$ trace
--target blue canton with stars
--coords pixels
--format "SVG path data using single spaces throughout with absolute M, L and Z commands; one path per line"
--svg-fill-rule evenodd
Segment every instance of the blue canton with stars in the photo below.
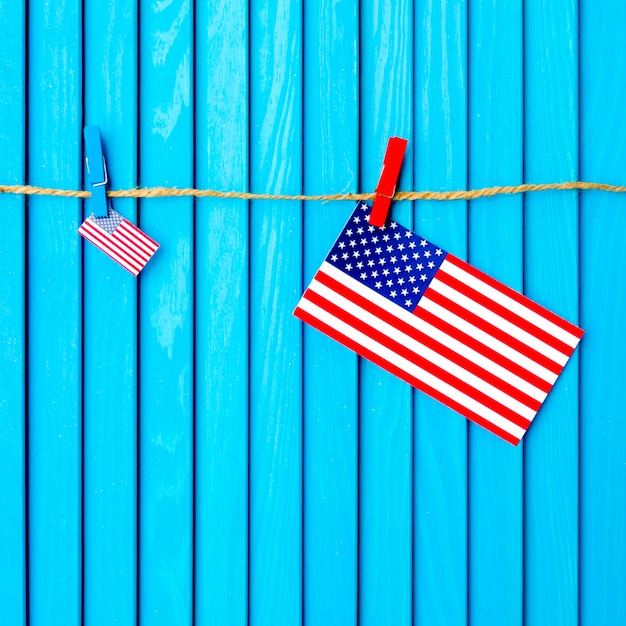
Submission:
M 95 217 L 94 212 L 88 217 L 109 234 L 112 234 L 119 225 L 124 219 L 121 215 L 111 208 L 109 206 L 106 217 Z
M 381 228 L 369 225 L 370 206 L 365 203 L 359 203 L 325 260 L 358 281 L 412 313 L 448 253 L 392 220 Z

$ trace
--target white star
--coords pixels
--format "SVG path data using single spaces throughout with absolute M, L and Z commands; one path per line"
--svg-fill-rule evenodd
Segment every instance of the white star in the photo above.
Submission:
M 361 280 L 365 280 L 367 277 L 367 273 L 361 273 L 360 276 Z
M 388 276 L 390 274 L 390 270 L 386 268 L 382 271 L 383 276 Z
M 373 232 L 375 231 L 375 227 L 370 225 L 369 227 L 368 225 L 368 232 Z
M 363 267 L 363 263 L 360 261 L 356 263 L 357 270 L 358 269 L 362 269 Z
M 355 240 L 350 240 L 349 244 L 351 248 L 352 247 L 354 247 L 358 244 L 357 243 Z
M 410 307 L 412 304 L 411 300 L 405 300 L 405 305 L 406 307 Z
M 377 270 L 373 270 L 371 273 L 371 275 L 373 278 L 377 278 L 378 276 L 378 272 Z
M 382 253 L 382 248 L 378 247 L 375 249 L 375 253 L 379 255 Z
M 394 290 L 392 290 L 389 295 L 391 296 L 389 297 L 395 298 L 397 296 L 397 292 Z
M 420 274 L 420 280 L 424 282 L 425 281 L 427 280 L 427 276 L 426 274 L 422 274 L 421 276 Z
M 369 257 L 371 254 L 371 252 L 369 248 L 366 248 L 363 253 L 366 257 Z
M 397 224 L 397 223 L 392 221 L 390 224 L 390 228 L 392 229 L 396 229 L 398 225 Z
M 437 256 L 441 256 L 442 255 L 442 251 L 441 249 L 437 249 L 436 248 L 435 253 Z
M 402 261 L 404 262 L 408 261 L 409 258 L 407 254 L 403 254 L 401 257 Z
M 331 261 L 336 262 L 338 258 L 339 257 L 335 254 L 334 254 L 332 255 L 331 256 Z
M 399 233 L 395 233 L 394 235 L 394 239 L 399 240 L 401 238 L 401 234 Z
M 352 236 L 353 232 L 353 230 L 352 229 L 348 229 L 346 230 L 346 234 L 348 237 Z
M 384 266 L 386 263 L 386 261 L 384 257 L 381 257 L 379 260 L 379 264 L 382 266 Z
M 349 258 L 349 254 L 347 253 L 343 253 L 341 256 L 343 260 L 347 260 Z
M 378 242 L 378 238 L 377 236 L 373 236 L 371 239 L 371 241 L 374 245 L 375 244 Z
M 423 264 L 419 263 L 416 267 L 418 271 L 422 271 L 423 269 Z
M 364 231 L 363 227 L 359 227 L 358 229 L 357 227 L 357 234 L 362 235 Z
M 392 245 L 390 245 L 386 247 L 386 251 L 389 253 L 393 252 L 394 249 Z
M 362 238 L 360 242 L 361 244 L 361 245 L 365 246 L 368 242 L 366 238 Z
M 400 243 L 399 245 L 398 243 L 397 249 L 400 251 L 404 250 L 404 244 Z
M 375 286 L 377 289 L 381 289 L 382 288 L 382 284 L 380 281 L 375 283 Z
M 431 261 L 427 264 L 429 269 L 433 269 L 435 267 L 435 263 L 432 261 Z
M 354 220 L 353 221 L 358 224 L 361 220 L 359 216 L 355 216 Z
M 415 283 L 416 279 L 413 275 L 409 277 L 408 281 L 411 283 Z
M 414 287 L 412 291 L 413 291 L 414 294 L 418 294 L 420 291 L 419 287 Z
M 371 259 L 367 261 L 368 268 L 369 267 L 373 267 L 375 264 L 374 260 L 371 260 Z
M 390 259 L 389 259 L 391 263 L 395 263 L 397 262 L 397 258 L 395 256 L 391 256 Z
M 345 242 L 341 241 L 338 243 L 338 247 L 341 249 L 344 249 L 345 247 Z
M 393 280 L 387 280 L 386 283 L 387 286 L 389 287 L 393 286 Z
M 429 243 L 425 240 L 423 238 L 420 242 L 420 244 L 422 247 L 426 247 L 428 244 Z
M 403 285 L 405 281 L 404 278 L 400 277 L 397 281 L 399 285 Z
M 346 264 L 345 268 L 347 271 L 351 271 L 353 267 L 352 264 L 348 263 L 349 264 Z
M 424 255 L 426 258 L 430 258 L 431 254 L 432 253 L 428 250 L 427 249 L 424 253 Z
M 390 236 L 388 234 L 384 234 L 386 235 L 383 235 L 382 240 L 386 242 L 390 240 Z
M 414 249 L 416 247 L 416 243 L 413 241 L 412 240 L 409 244 L 409 248 Z
M 404 296 L 407 296 L 408 294 L 408 290 L 405 288 L 401 290 L 401 294 Z
M 353 256 L 356 258 L 360 257 L 360 254 L 359 250 L 354 250 L 353 252 Z
M 401 270 L 398 266 L 394 267 L 393 271 L 395 274 L 399 274 L 401 271 Z
M 405 233 L 405 236 L 408 238 L 412 237 L 412 232 L 407 230 Z

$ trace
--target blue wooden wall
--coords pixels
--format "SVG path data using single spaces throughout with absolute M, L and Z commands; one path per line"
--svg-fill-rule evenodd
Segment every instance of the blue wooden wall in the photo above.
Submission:
M 160 250 L 137 280 L 75 234 L 89 203 L 63 198 L 0 195 L 0 623 L 4 626 L 116 625 L 419 626 L 618 626 L 626 623 L 626 289 L 626 196 L 572 191 L 455 202 L 395 202 L 393 217 L 584 328 L 586 335 L 521 445 L 513 448 L 297 321 L 290 313 L 353 207 L 347 202 L 281 202 L 178 198 L 114 200 L 114 207 L 162 244 Z M 399 188 L 439 190 L 580 179 L 617 184 L 626 183 L 626 4 L 620 0 L 362 0 L 114 0 L 103 2 L 0 0 L 0 183 L 79 189 L 84 183 L 81 129 L 93 123 L 101 126 L 112 188 L 159 185 L 288 194 L 373 191 L 387 140 L 393 134 L 410 139 Z

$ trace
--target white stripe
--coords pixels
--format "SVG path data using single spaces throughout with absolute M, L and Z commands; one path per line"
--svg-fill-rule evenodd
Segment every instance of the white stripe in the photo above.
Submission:
M 579 338 L 541 315 L 476 277 L 470 274 L 460 267 L 444 259 L 440 270 L 456 278 L 465 284 L 494 301 L 573 348 L 577 346 Z
M 124 232 L 128 233 L 127 236 L 140 245 L 150 258 L 158 248 L 159 246 L 155 244 L 140 230 L 132 226 L 127 220 L 123 220 L 119 225 L 117 229 L 121 228 Z
M 429 288 L 451 300 L 465 309 L 477 315 L 482 319 L 516 339 L 522 342 L 559 365 L 564 366 L 570 357 L 562 353 L 521 328 L 498 315 L 489 309 L 456 290 L 435 277 L 430 283 Z
M 103 245 L 103 243 L 97 240 L 95 240 L 91 234 L 84 231 L 78 231 L 97 248 L 115 261 L 119 264 L 125 269 L 130 272 L 135 276 L 138 274 L 138 270 L 132 266 L 128 264 L 126 260 L 122 258 L 109 248 Z
M 142 249 L 137 246 L 134 240 L 128 240 L 128 236 L 124 237 L 122 233 L 118 232 L 119 228 L 110 235 L 110 237 L 114 242 L 130 256 L 135 259 L 144 266 L 150 258 L 151 255 L 146 254 Z
M 87 238 L 97 247 L 113 258 L 126 269 L 136 276 L 143 265 L 137 269 L 136 265 L 142 265 L 139 263 L 132 263 L 132 259 L 129 259 L 127 254 L 122 251 L 111 238 L 107 232 L 102 229 L 96 224 L 90 221 L 88 225 L 79 229 L 79 233 L 83 228 Z M 94 229 L 99 236 L 105 241 L 103 242 L 98 240 L 95 236 L 89 229 L 90 227 Z
M 322 284 L 314 280 L 309 287 L 309 289 L 330 301 L 373 328 L 378 330 L 449 374 L 457 378 L 528 420 L 532 420 L 535 415 L 536 411 L 487 382 L 478 376 L 446 358 L 422 343 L 413 338 Z
M 423 308 L 444 321 L 454 326 L 464 333 L 469 335 L 486 346 L 496 351 L 549 383 L 553 385 L 556 380 L 558 375 L 519 352 L 453 313 L 428 298 L 427 293 L 420 301 L 418 307 Z
M 499 414 L 464 394 L 452 386 L 400 356 L 319 307 L 303 297 L 298 304 L 300 308 L 366 349 L 377 354 L 382 359 L 406 372 L 410 375 L 454 401 L 462 405 L 518 439 L 522 437 L 526 430 L 509 421 Z
M 427 291 L 418 306 L 424 308 L 443 320 L 462 330 L 473 338 L 546 381 L 552 384 L 556 381 L 557 375 L 507 345 L 481 330 L 475 327 L 431 301 L 427 300 Z M 389 309 L 390 301 L 383 296 L 349 276 L 329 263 L 323 262 L 320 268 L 321 271 L 382 308 Z M 396 305 L 393 309 L 395 315 L 404 322 L 419 330 L 421 320 L 412 313 Z M 546 394 L 542 390 L 537 391 L 543 395 L 542 401 Z

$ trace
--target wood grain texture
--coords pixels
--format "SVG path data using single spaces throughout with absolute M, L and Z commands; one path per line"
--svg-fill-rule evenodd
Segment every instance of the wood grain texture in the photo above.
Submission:
M 621 236 L 626 226 L 625 199 L 596 195 L 583 195 L 581 203 L 580 289 L 581 325 L 587 332 L 581 345 L 580 428 L 580 623 L 586 626 L 603 623 L 617 624 L 626 621 L 626 598 L 621 591 L 626 583 L 626 477 L 626 389 L 622 380 L 626 346 L 626 333 L 621 322 L 626 302 L 622 282 L 626 273 L 626 250 Z M 602 175 L 607 181 L 623 180 L 626 169 L 626 131 L 619 103 L 626 97 L 624 82 L 615 78 L 626 72 L 626 47 L 622 26 L 626 19 L 626 7 L 619 2 L 606 3 L 601 7 L 585 0 L 580 4 L 581 100 L 580 156 L 582 176 Z
M 250 622 L 259 625 L 283 626 L 299 624 L 302 618 L 302 328 L 292 311 L 302 290 L 302 207 L 297 201 L 271 204 L 252 203 L 250 231 L 250 516 L 249 543 L 250 591 L 249 599 Z M 302 3 L 281 0 L 275 4 L 253 1 L 250 5 L 251 25 L 250 37 L 250 181 L 252 189 L 274 193 L 298 193 L 302 187 Z
M 235 200 L 201 200 L 197 200 L 195 276 L 196 363 L 195 458 L 195 618 L 197 624 L 247 625 L 248 609 L 248 270 L 249 263 L 248 242 L 249 215 L 246 202 Z M 196 16 L 196 63 L 201 70 L 196 73 L 196 184 L 204 188 L 247 189 L 249 176 L 248 153 L 248 52 L 249 36 L 247 3 L 224 0 L 198 5 Z
M 422 393 L 415 393 L 414 451 L 414 582 L 413 587 L 414 623 L 434 625 L 467 624 L 467 547 L 467 453 L 468 423 L 465 418 Z M 414 189 L 459 189 L 467 187 L 468 122 L 467 7 L 465 0 L 443 3 L 426 0 L 416 3 L 415 30 L 416 42 L 415 95 Z M 467 258 L 467 202 L 418 203 L 415 207 L 415 231 L 461 258 Z
M 137 279 L 93 246 L 84 243 L 84 383 L 84 624 L 108 624 L 132 625 L 136 621 L 137 557 L 137 325 Z M 137 82 L 138 74 L 137 9 L 133 4 L 113 10 L 107 5 L 87 3 L 84 16 L 85 124 L 100 127 L 110 186 L 135 186 L 137 182 Z M 136 200 L 120 199 L 112 202 L 113 208 L 136 224 Z M 84 205 L 84 218 L 93 211 L 89 200 Z
M 524 618 L 531 624 L 578 624 L 578 491 L 578 354 L 575 354 L 549 396 L 525 438 L 524 481 Z M 527 0 L 525 4 L 524 55 L 524 173 L 525 181 L 544 180 L 574 180 L 578 178 L 578 17 L 577 2 L 570 0 L 548 4 L 542 1 Z M 524 292 L 531 298 L 574 323 L 578 321 L 578 198 L 575 192 L 557 194 L 550 192 L 525 198 L 524 225 Z
M 495 437 L 479 426 L 470 425 L 469 476 L 469 622 L 478 624 L 521 625 L 523 618 L 523 568 L 522 459 L 524 443 L 515 448 Z M 513 184 L 522 182 L 523 147 L 522 120 L 523 51 L 521 2 L 503 4 L 492 0 L 478 0 L 470 5 L 469 54 L 470 186 L 487 186 L 504 179 Z M 469 261 L 477 267 L 519 291 L 522 287 L 523 236 L 522 227 L 522 198 L 501 197 L 470 202 Z
M 81 217 L 81 203 L 77 200 L 38 198 L 30 202 L 28 227 L 28 332 L 29 560 L 29 618 L 31 623 L 43 625 L 64 624 L 71 626 L 80 624 L 82 611 L 81 498 L 81 297 L 81 246 L 76 233 Z M 47 185 L 80 186 L 82 169 L 80 147 L 82 114 L 81 47 L 81 10 L 65 1 L 53 5 L 32 1 L 29 5 L 29 41 L 38 43 L 29 49 L 28 156 L 28 180 L 34 184 Z
M 356 355 L 305 324 L 304 329 L 304 604 L 304 622 L 312 626 L 336 623 L 348 625 L 357 623 L 357 515 L 358 368 Z M 304 107 L 306 122 L 304 126 L 304 192 L 313 194 L 319 189 L 358 192 L 358 3 L 353 1 L 341 3 L 320 0 L 305 3 Z M 304 281 L 309 283 L 353 209 L 351 204 L 315 203 L 306 205 L 304 227 Z
M 147 624 L 192 624 L 193 520 L 193 359 L 193 200 L 183 198 L 171 200 L 160 199 L 140 207 L 140 227 L 162 247 L 143 271 L 140 278 L 140 417 L 139 446 L 140 469 L 139 492 L 139 618 Z M 159 181 L 168 185 L 186 186 L 193 182 L 193 15 L 190 0 L 166 2 L 152 2 L 142 6 L 140 14 L 139 153 L 139 184 L 149 185 Z
M 388 623 L 400 626 L 410 623 L 412 609 L 412 391 L 409 386 L 371 363 L 361 359 L 360 371 L 359 476 L 359 622 L 364 625 Z M 369 189 L 374 188 L 378 182 L 388 138 L 395 135 L 412 141 L 413 77 L 413 3 L 408 1 L 392 2 L 361 2 L 361 88 L 360 92 L 361 130 L 361 187 Z M 394 203 L 391 218 L 411 228 L 411 206 L 407 203 Z M 412 160 L 410 151 L 405 157 L 399 185 L 404 188 L 412 185 Z
M 26 361 L 26 219 L 25 202 L 22 197 L 0 197 L 0 266 L 3 278 L 0 282 L 0 454 L 0 546 L 0 601 L 3 617 L 7 622 L 18 625 L 26 623 L 26 419 L 25 365 Z M 0 21 L 3 25 L 4 42 L 0 47 L 0 65 L 3 69 L 3 76 L 0 82 L 0 110 L 6 123 L 0 125 L 0 173 L 15 184 L 22 184 L 25 179 L 26 159 L 24 138 L 25 134 L 25 7 L 23 3 L 11 8 L 5 3 L 0 3 Z

